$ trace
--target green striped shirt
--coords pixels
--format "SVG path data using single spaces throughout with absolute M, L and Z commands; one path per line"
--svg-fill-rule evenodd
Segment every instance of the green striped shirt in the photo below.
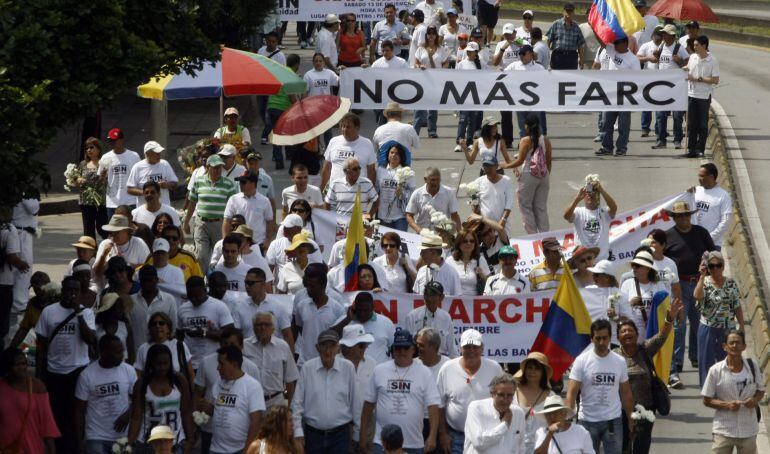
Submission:
M 189 195 L 190 200 L 197 203 L 197 212 L 199 217 L 210 219 L 214 219 L 223 218 L 224 213 L 228 199 L 232 196 L 239 192 L 235 182 L 228 178 L 222 177 L 215 183 L 212 182 L 207 174 L 195 180 L 191 191 Z

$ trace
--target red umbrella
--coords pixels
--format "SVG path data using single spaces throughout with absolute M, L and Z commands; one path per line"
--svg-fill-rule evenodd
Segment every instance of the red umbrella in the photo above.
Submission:
M 701 0 L 658 0 L 649 10 L 647 14 L 652 16 L 670 18 L 680 20 L 695 20 L 707 23 L 717 23 L 718 19 L 716 15 L 709 6 Z
M 306 142 L 320 135 L 338 123 L 343 116 L 350 110 L 351 103 L 350 99 L 329 95 L 318 95 L 305 98 L 294 104 L 288 109 L 282 113 L 273 129 L 271 142 L 275 145 L 292 145 Z

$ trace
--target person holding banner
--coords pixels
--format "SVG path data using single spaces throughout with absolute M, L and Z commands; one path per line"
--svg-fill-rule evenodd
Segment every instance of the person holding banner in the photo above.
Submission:
M 439 44 L 438 30 L 435 26 L 431 25 L 427 27 L 424 41 L 419 43 L 419 47 L 415 50 L 414 60 L 412 64 L 413 68 L 425 70 L 426 69 L 447 68 L 449 57 L 444 50 Z M 428 129 L 429 138 L 438 138 L 437 132 L 437 110 L 417 110 L 415 114 L 413 126 L 418 137 L 423 124 L 427 119 Z
M 504 71 L 545 71 L 545 67 L 536 61 L 536 55 L 531 45 L 525 44 L 519 48 L 518 60 L 513 62 L 509 65 L 504 67 Z M 525 126 L 527 116 L 535 115 L 539 117 L 540 123 L 540 127 L 544 135 L 547 135 L 547 122 L 545 112 L 541 111 L 516 111 L 519 138 L 526 137 L 527 133 Z
M 539 291 L 556 289 L 560 281 L 562 275 L 565 271 L 562 266 L 562 260 L 561 245 L 555 237 L 547 237 L 541 241 L 544 258 L 544 261 L 532 268 L 529 274 L 530 287 L 532 291 Z
M 580 244 L 586 247 L 597 247 L 601 250 L 596 258 L 600 260 L 609 258 L 610 254 L 609 234 L 611 222 L 617 212 L 618 205 L 606 191 L 598 179 L 590 179 L 579 190 L 571 205 L 565 210 L 564 219 L 573 224 L 575 234 Z M 601 196 L 606 200 L 606 207 L 600 207 Z M 577 207 L 581 201 L 585 202 L 583 207 Z
M 457 132 L 455 152 L 462 152 L 464 144 L 472 143 L 475 132 L 480 128 L 481 111 L 474 111 L 464 110 L 459 112 L 459 116 Z M 456 65 L 456 69 L 461 70 L 479 70 L 483 68 L 479 56 L 479 44 L 475 42 L 465 44 L 464 49 L 458 50 L 458 61 Z M 464 53 L 464 57 L 459 56 Z
M 421 245 L 420 256 L 424 264 L 418 271 L 414 284 L 412 289 L 414 293 L 422 294 L 427 284 L 432 281 L 437 281 L 453 296 L 462 294 L 462 287 L 460 278 L 455 268 L 442 258 L 442 254 L 444 242 L 440 236 L 431 230 L 426 230 L 421 233 Z
M 444 297 L 444 289 L 440 282 L 436 281 L 431 281 L 426 284 L 423 294 L 425 305 L 412 310 L 406 317 L 403 325 L 411 332 L 418 332 L 425 328 L 432 328 L 439 334 L 441 341 L 439 348 L 439 354 L 446 356 L 450 358 L 455 358 L 459 356 L 454 336 L 454 328 L 452 319 L 448 312 L 440 307 Z
M 631 115 L 630 111 L 619 112 L 615 111 L 604 111 L 602 115 L 603 130 L 601 132 L 601 148 L 594 153 L 599 156 L 606 155 L 612 155 L 613 149 L 613 142 L 615 122 L 617 121 L 618 127 L 618 136 L 615 145 L 615 156 L 625 156 L 627 151 L 629 137 L 630 133 Z M 613 71 L 619 70 L 624 71 L 640 71 L 641 69 L 639 61 L 635 54 L 629 50 L 629 39 L 625 37 L 616 40 L 611 44 L 607 43 L 604 50 L 608 59 L 608 70 Z
M 512 246 L 506 245 L 501 247 L 498 253 L 501 264 L 501 270 L 496 274 L 491 276 L 487 279 L 483 295 L 512 295 L 528 291 L 528 282 L 516 269 L 518 254 Z

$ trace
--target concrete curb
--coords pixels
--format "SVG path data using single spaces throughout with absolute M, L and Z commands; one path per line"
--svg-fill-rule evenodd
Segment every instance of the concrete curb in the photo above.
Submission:
M 770 294 L 767 287 L 770 282 L 770 267 L 763 266 L 762 258 L 770 257 L 770 250 L 754 199 L 755 195 L 749 177 L 747 167 L 729 117 L 720 104 L 712 99 L 709 141 L 713 156 L 713 160 L 720 170 L 719 184 L 732 194 L 734 205 L 734 220 L 727 234 L 725 243 L 733 270 L 732 274 L 740 288 L 744 312 L 754 347 L 753 355 L 757 360 L 766 388 L 770 383 L 770 332 L 768 310 L 766 295 Z M 757 452 L 770 452 L 770 447 L 766 436 L 757 438 L 768 449 Z M 767 418 L 763 418 L 766 426 L 760 430 L 767 435 Z M 766 407 L 768 399 L 767 394 L 761 405 Z

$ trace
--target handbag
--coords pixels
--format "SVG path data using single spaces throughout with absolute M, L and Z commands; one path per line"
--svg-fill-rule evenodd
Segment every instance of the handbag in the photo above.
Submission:
M 643 357 L 651 375 L 651 389 L 654 405 L 652 410 L 657 411 L 659 415 L 665 416 L 670 413 L 671 405 L 670 393 L 667 386 L 659 377 L 656 372 L 649 355 L 644 347 L 640 345 Z

